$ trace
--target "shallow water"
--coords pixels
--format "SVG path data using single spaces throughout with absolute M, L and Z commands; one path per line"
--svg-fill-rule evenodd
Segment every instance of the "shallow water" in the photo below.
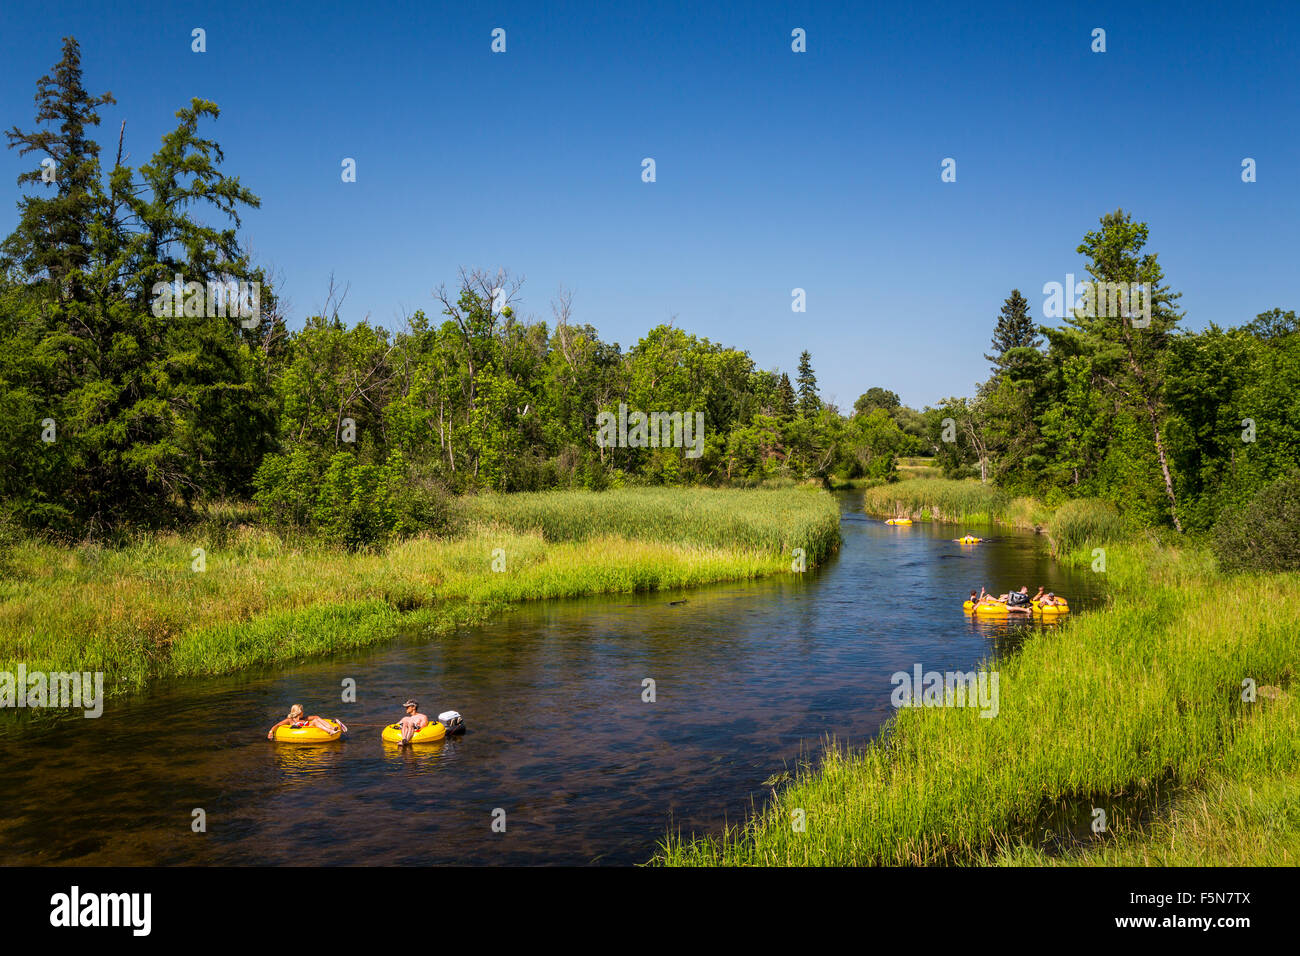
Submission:
M 859 494 L 841 493 L 843 546 L 822 569 L 802 575 L 674 593 L 561 601 L 522 607 L 490 624 L 429 641 L 417 634 L 380 648 L 271 671 L 168 685 L 144 699 L 113 701 L 98 720 L 73 720 L 0 738 L 0 864 L 366 864 L 633 863 L 648 860 L 670 827 L 702 833 L 742 820 L 769 792 L 763 780 L 816 754 L 826 736 L 861 745 L 890 716 L 894 671 L 967 670 L 984 657 L 1013 650 L 1030 633 L 1054 639 L 1052 625 L 972 621 L 959 606 L 972 587 L 1046 586 L 1069 596 L 1075 610 L 1095 604 L 1100 588 L 1095 576 L 1058 568 L 1035 535 L 996 532 L 974 548 L 951 542 L 967 527 L 919 524 L 899 529 L 861 515 Z M 402 750 L 378 739 L 407 696 L 417 697 L 428 715 L 454 708 L 466 716 L 468 734 L 438 745 Z M 272 745 L 264 733 L 294 703 L 349 724 L 348 739 L 321 746 Z M 357 703 L 339 704 L 343 680 L 356 681 Z M 206 833 L 191 828 L 195 808 L 206 812 Z M 645 678 L 654 680 L 655 702 L 642 701 Z M 504 810 L 505 832 L 494 832 L 494 822 Z

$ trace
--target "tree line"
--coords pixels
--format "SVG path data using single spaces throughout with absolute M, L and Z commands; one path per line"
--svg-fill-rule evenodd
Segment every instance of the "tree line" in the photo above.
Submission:
M 1150 289 L 1149 315 L 1106 315 L 1097 307 L 1074 309 L 1058 327 L 1033 323 L 1023 294 L 1013 289 L 997 318 L 991 355 L 992 373 L 969 398 L 949 398 L 939 406 L 955 425 L 955 441 L 939 443 L 938 458 L 950 476 L 979 475 L 1014 493 L 1042 497 L 1052 505 L 1068 498 L 1093 497 L 1114 502 L 1139 525 L 1205 531 L 1225 512 L 1242 507 L 1270 483 L 1300 468 L 1300 327 L 1294 310 L 1272 309 L 1233 329 L 1213 323 L 1200 333 L 1180 328 L 1179 294 L 1167 285 L 1156 254 L 1146 249 L 1149 227 L 1118 209 L 1102 217 L 1098 229 L 1086 233 L 1080 246 L 1092 282 L 1127 287 L 1136 282 Z
M 1241 328 L 1186 332 L 1155 255 L 1145 251 L 1148 227 L 1119 210 L 1079 245 L 1095 281 L 1148 284 L 1150 323 L 1139 329 L 1127 317 L 1072 315 L 1058 329 L 1034 324 L 1024 297 L 1014 290 L 996 322 L 989 377 L 974 394 L 918 411 L 877 385 L 843 411 L 822 399 L 809 352 L 801 353 L 794 374 L 757 367 L 748 353 L 663 323 L 626 349 L 573 318 L 573 294 L 560 290 L 549 322 L 518 314 L 522 281 L 505 270 L 466 269 L 398 330 L 339 318 L 345 294 L 331 286 L 322 310 L 291 331 L 272 281 L 239 241 L 240 212 L 259 205 L 258 197 L 224 169 L 221 147 L 205 129 L 220 115 L 215 103 L 193 99 L 148 161 L 135 168 L 123 163 L 124 126 L 110 167 L 92 133 L 111 94 L 91 95 L 84 86 L 78 44 L 68 37 L 60 63 L 37 83 L 36 128 L 8 130 L 9 146 L 40 161 L 20 176 L 19 222 L 0 250 L 0 507 L 9 521 L 69 534 L 185 520 L 206 502 L 252 498 L 271 520 L 314 528 L 354 545 L 440 523 L 447 495 L 483 490 L 513 491 L 625 484 L 751 484 L 778 479 L 894 481 L 898 456 L 933 454 L 949 476 L 973 475 L 1047 500 L 1092 496 L 1118 501 L 1148 522 L 1199 529 L 1297 462 L 1300 349 L 1294 312 L 1271 311 Z M 599 415 L 619 408 L 704 415 L 705 432 L 698 458 L 673 447 L 609 447 L 596 441 Z M 190 306 L 196 295 L 242 284 L 258 289 L 256 314 Z M 178 307 L 158 309 L 162 289 Z

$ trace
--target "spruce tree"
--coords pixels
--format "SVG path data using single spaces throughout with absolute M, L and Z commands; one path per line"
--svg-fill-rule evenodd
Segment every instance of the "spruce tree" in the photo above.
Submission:
M 821 404 L 817 392 L 816 377 L 812 367 L 810 351 L 804 350 L 800 356 L 797 379 L 799 402 L 799 411 L 802 416 L 806 416 L 818 410 Z
M 779 417 L 783 420 L 789 420 L 795 417 L 797 409 L 797 403 L 796 394 L 788 374 L 782 373 L 778 389 L 778 406 L 777 410 Z
M 98 144 L 91 138 L 89 129 L 99 124 L 98 106 L 115 102 L 110 92 L 97 97 L 89 96 L 83 84 L 79 45 L 74 37 L 65 37 L 61 61 L 37 83 L 37 123 L 49 126 L 26 132 L 15 126 L 6 133 L 10 148 L 18 148 L 20 156 L 35 152 L 53 161 L 53 166 L 43 165 L 19 174 L 18 184 L 40 184 L 42 194 L 24 196 L 19 200 L 20 218 L 16 230 L 4 243 L 3 257 L 7 266 L 15 267 L 30 279 L 47 279 L 57 301 L 80 300 L 86 295 L 82 272 L 91 259 L 92 227 L 101 190 Z
M 1042 344 L 1036 333 L 1035 325 L 1029 314 L 1028 302 L 1017 289 L 1013 289 L 1000 311 L 992 340 L 993 354 L 985 354 L 984 358 L 995 366 L 995 375 L 1019 364 L 1011 353 L 1016 348 L 1037 348 Z

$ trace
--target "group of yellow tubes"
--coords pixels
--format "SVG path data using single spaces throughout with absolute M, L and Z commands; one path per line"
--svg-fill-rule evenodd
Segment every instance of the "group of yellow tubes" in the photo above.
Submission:
M 977 603 L 968 600 L 964 602 L 963 608 L 966 613 L 993 616 L 1009 616 L 1008 605 L 991 600 Z M 1035 601 L 1031 602 L 1033 614 L 1045 617 L 1055 617 L 1069 612 L 1068 603 L 1062 598 L 1057 597 L 1054 604 L 1045 605 Z M 953 541 L 962 544 L 979 544 L 983 539 L 968 534 Z M 912 518 L 889 518 L 885 523 L 889 525 L 912 525 Z
M 319 743 L 342 740 L 338 721 L 332 718 L 320 718 L 334 728 L 334 733 L 327 732 L 321 728 L 313 726 L 294 728 L 286 725 L 275 728 L 274 741 L 289 743 Z M 410 738 L 409 743 L 416 744 L 431 743 L 443 740 L 446 735 L 446 728 L 441 722 L 435 721 L 427 724 Z M 381 734 L 383 741 L 390 743 L 400 743 L 402 738 L 401 725 L 396 723 L 385 726 Z

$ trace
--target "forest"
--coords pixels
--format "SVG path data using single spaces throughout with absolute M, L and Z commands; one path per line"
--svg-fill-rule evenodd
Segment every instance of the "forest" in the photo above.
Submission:
M 974 477 L 1055 505 L 1075 497 L 1113 501 L 1132 524 L 1201 534 L 1242 509 L 1300 462 L 1300 338 L 1294 309 L 1211 318 L 1201 332 L 1189 328 L 1142 223 L 1123 209 L 1104 214 L 1077 246 L 1092 281 L 1147 287 L 1149 323 L 1075 309 L 1057 326 L 1037 324 L 1020 289 L 987 306 L 992 333 L 986 378 L 968 394 L 916 411 L 883 385 L 867 386 L 850 409 L 821 398 L 811 355 L 803 351 L 791 371 L 758 368 L 742 344 L 716 343 L 670 323 L 652 328 L 626 349 L 575 316 L 574 294 L 562 289 L 551 299 L 549 321 L 519 312 L 523 281 L 505 269 L 462 268 L 398 329 L 342 319 L 348 288 L 331 284 L 323 308 L 292 329 L 269 268 L 254 261 L 240 240 L 241 213 L 260 205 L 256 193 L 224 167 L 222 149 L 209 130 L 220 108 L 194 98 L 146 163 L 123 164 L 124 127 L 106 151 L 98 140 L 99 108 L 114 98 L 86 90 L 76 40 L 67 39 L 60 62 L 38 82 L 34 124 L 6 132 L 9 147 L 33 159 L 19 179 L 18 223 L 0 248 L 0 513 L 7 526 L 72 538 L 184 523 L 215 502 L 252 501 L 267 522 L 310 530 L 354 549 L 441 526 L 451 497 L 468 493 L 661 485 L 752 486 L 780 481 L 877 484 L 896 480 L 900 456 L 932 456 L 946 478 Z M 597 440 L 602 419 L 623 407 L 704 416 L 698 455 L 675 447 L 613 447 Z M 204 307 L 198 295 L 253 288 L 240 309 Z M 176 308 L 159 308 L 160 290 L 176 292 Z

